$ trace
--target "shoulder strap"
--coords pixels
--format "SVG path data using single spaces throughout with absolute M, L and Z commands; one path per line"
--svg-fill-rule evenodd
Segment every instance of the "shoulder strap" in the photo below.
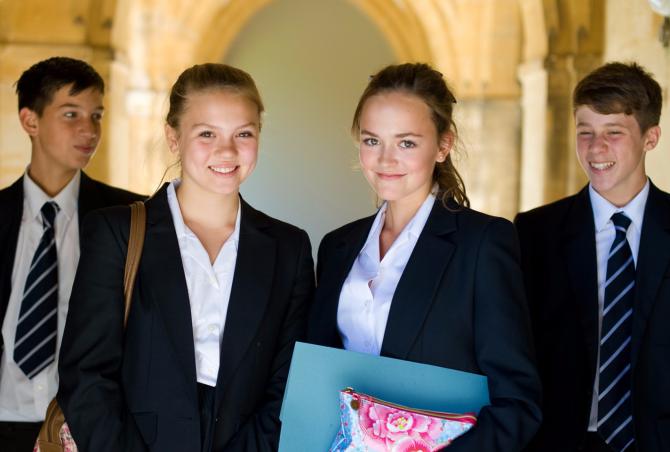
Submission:
M 133 289 L 142 253 L 146 227 L 146 212 L 144 202 L 140 201 L 135 201 L 130 206 L 131 211 L 129 236 L 127 253 L 124 274 L 124 327 L 126 325 L 131 306 Z

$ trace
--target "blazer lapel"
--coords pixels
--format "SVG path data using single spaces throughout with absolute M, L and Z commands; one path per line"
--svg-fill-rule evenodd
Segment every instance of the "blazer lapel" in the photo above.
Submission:
M 195 358 L 189 297 L 177 238 L 167 199 L 166 183 L 153 197 L 146 202 L 147 214 L 147 228 L 140 273 L 142 287 L 150 292 L 164 324 L 166 333 L 174 349 L 178 361 L 183 372 L 184 381 L 193 400 L 197 402 Z
M 322 305 L 319 310 L 321 317 L 309 320 L 314 324 L 309 327 L 315 330 L 316 337 L 314 342 L 334 347 L 343 347 L 337 325 L 337 316 L 340 294 L 344 283 L 356 259 L 366 240 L 376 215 L 373 215 L 359 222 L 336 242 L 328 257 L 328 262 L 319 262 L 318 265 L 327 267 L 317 269 L 317 298 Z M 321 271 L 329 276 L 322 278 Z
M 670 203 L 667 196 L 651 183 L 645 211 L 638 252 L 633 322 L 632 364 L 633 369 L 637 361 L 640 343 L 642 338 L 659 289 L 670 263 Z
M 575 196 L 574 202 L 567 214 L 563 236 L 560 240 L 565 244 L 563 257 L 567 266 L 570 282 L 575 295 L 577 314 L 582 327 L 586 347 L 590 379 L 595 378 L 596 364 L 599 340 L 597 269 L 597 263 L 595 239 L 595 225 L 587 186 Z M 570 309 L 570 306 L 564 306 L 563 309 Z
M 3 201 L 0 205 L 0 213 L 2 220 L 0 223 L 0 237 L 4 239 L 9 238 L 13 235 L 18 236 L 18 231 L 21 219 L 23 207 L 23 177 L 21 177 L 6 189 L 3 197 Z
M 21 177 L 4 191 L 0 209 L 0 250 L 1 254 L 0 267 L 0 322 L 3 322 L 11 291 L 11 276 L 13 268 L 19 232 L 23 210 L 23 177 Z M 0 346 L 3 340 L 0 336 Z
M 455 245 L 449 240 L 448 235 L 457 229 L 456 214 L 443 207 L 440 200 L 436 200 L 425 226 L 416 244 L 398 284 L 393 297 L 382 344 L 381 355 L 402 359 L 406 359 L 413 344 L 420 331 L 431 306 L 440 282 L 455 250 Z
M 241 206 L 241 218 L 238 251 L 221 347 L 221 356 L 217 383 L 217 387 L 224 388 L 247 352 L 259 328 L 272 292 L 276 251 L 275 239 L 263 230 L 269 225 L 264 217 L 240 198 Z M 219 391 L 218 396 L 222 396 L 223 391 Z

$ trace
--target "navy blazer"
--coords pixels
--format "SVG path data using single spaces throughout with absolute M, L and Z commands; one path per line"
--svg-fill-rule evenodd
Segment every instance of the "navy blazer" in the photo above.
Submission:
M 144 451 L 177 452 L 201 450 L 200 425 L 193 335 L 189 298 L 177 239 L 164 187 L 146 203 L 147 225 L 144 246 L 125 335 L 123 329 L 123 273 L 129 230 L 129 208 L 104 209 L 90 216 L 84 227 L 85 241 L 73 289 L 60 358 L 60 384 L 58 399 L 80 451 Z M 294 342 L 302 336 L 314 286 L 313 264 L 308 236 L 304 231 L 269 217 L 242 202 L 238 252 L 221 348 L 221 356 L 215 396 L 216 416 L 212 451 L 271 451 L 277 448 L 280 422 L 278 418 Z
M 515 221 L 520 237 L 524 275 L 530 310 L 539 370 L 543 385 L 544 421 L 529 450 L 547 452 L 569 452 L 583 450 L 590 415 L 599 341 L 598 318 L 597 264 L 594 219 L 587 185 L 577 194 L 519 215 Z M 637 261 L 632 341 L 632 401 L 637 449 L 646 452 L 670 451 L 670 311 L 670 195 L 651 184 L 645 209 Z
M 438 200 L 434 205 L 401 277 L 393 297 L 380 355 L 481 374 L 488 377 L 491 404 L 480 411 L 477 425 L 451 444 L 449 451 L 519 451 L 532 437 L 540 422 L 539 381 L 533 361 L 527 309 L 524 295 L 516 232 L 509 221 L 451 205 L 449 210 Z M 317 271 L 317 290 L 308 328 L 308 340 L 317 344 L 342 348 L 342 344 L 337 325 L 337 310 L 342 286 L 366 240 L 374 220 L 373 215 L 344 226 L 328 234 L 319 247 Z
M 11 280 L 20 226 L 23 213 L 24 196 L 23 191 L 23 176 L 10 186 L 0 191 L 0 325 L 2 325 L 11 293 Z M 117 205 L 127 205 L 136 200 L 141 200 L 143 196 L 114 187 L 92 179 L 81 171 L 78 205 L 78 219 L 80 227 L 84 217 L 92 210 Z M 0 347 L 2 347 L 2 339 L 0 335 Z M 80 228 L 80 239 L 82 229 Z

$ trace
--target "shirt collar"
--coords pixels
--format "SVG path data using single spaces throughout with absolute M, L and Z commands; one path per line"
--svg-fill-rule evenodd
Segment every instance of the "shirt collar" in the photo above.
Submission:
M 385 201 L 380 207 L 376 215 L 373 223 L 365 243 L 361 250 L 361 254 L 365 254 L 369 257 L 375 260 L 379 260 L 379 238 L 384 221 L 387 204 Z
M 24 198 L 27 200 L 27 214 L 29 218 L 41 218 L 41 210 L 44 204 L 49 201 L 55 201 L 59 207 L 59 214 L 64 214 L 69 219 L 73 218 L 76 214 L 78 209 L 78 198 L 80 186 L 81 172 L 78 170 L 68 184 L 53 198 L 48 195 L 31 179 L 27 169 L 24 174 L 23 181 Z
M 185 225 L 176 194 L 176 188 L 181 184 L 181 179 L 177 178 L 170 182 L 167 189 L 167 195 L 169 207 L 172 215 L 176 234 L 179 239 L 186 237 L 195 237 L 194 233 Z M 237 250 L 238 246 L 241 217 L 241 202 L 239 202 L 237 215 L 233 232 L 226 242 L 227 243 L 232 242 Z
M 422 231 L 433 207 L 436 198 L 434 194 L 430 193 L 425 200 L 417 212 L 404 229 L 402 234 L 406 233 L 413 238 L 418 238 Z
M 596 232 L 600 232 L 606 228 L 611 221 L 611 217 L 614 213 L 623 212 L 632 222 L 641 231 L 645 207 L 649 192 L 650 184 L 648 178 L 643 188 L 629 203 L 622 207 L 618 207 L 612 204 L 603 197 L 589 184 L 589 194 L 593 211 Z
M 436 197 L 431 191 L 418 210 L 401 232 L 395 241 L 399 243 L 412 239 L 418 238 L 422 231 L 433 207 Z M 387 202 L 384 202 L 377 213 L 369 234 L 363 247 L 361 253 L 366 253 L 369 257 L 379 259 L 379 238 L 384 222 L 387 206 Z

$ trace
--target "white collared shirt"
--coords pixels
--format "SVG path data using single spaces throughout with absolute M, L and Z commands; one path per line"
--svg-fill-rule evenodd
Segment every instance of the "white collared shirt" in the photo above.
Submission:
M 239 205 L 234 230 L 221 248 L 212 266 L 209 255 L 197 237 L 184 223 L 175 190 L 181 181 L 177 179 L 170 183 L 167 190 L 168 201 L 178 241 L 189 296 L 196 363 L 197 382 L 212 386 L 216 386 L 221 354 L 220 350 L 229 302 L 238 250 L 241 209 Z
M 58 384 L 58 375 L 57 371 L 58 355 L 67 313 L 70 294 L 80 253 L 79 240 L 78 207 L 78 198 L 81 173 L 77 172 L 70 182 L 52 199 L 28 176 L 28 170 L 23 177 L 23 209 L 11 279 L 11 292 L 2 327 L 2 334 L 4 345 L 0 367 L 0 421 L 36 422 L 44 420 L 46 409 L 51 399 L 56 395 Z M 31 261 L 43 234 L 41 208 L 47 201 L 55 201 L 60 208 L 55 220 L 55 235 L 58 260 L 58 293 L 57 344 L 55 361 L 29 380 L 13 360 L 13 353 L 18 317 Z
M 598 294 L 598 337 L 600 337 L 600 331 L 602 327 L 602 322 L 608 255 L 616 234 L 611 218 L 614 213 L 623 212 L 631 221 L 626 235 L 633 257 L 636 268 L 644 213 L 649 191 L 649 179 L 643 188 L 628 204 L 622 207 L 616 207 L 599 194 L 589 184 L 589 193 L 594 217 L 597 264 Z M 599 374 L 596 370 L 588 431 L 597 431 L 598 411 L 598 400 Z M 598 350 L 596 363 L 600 363 L 600 354 Z
M 342 287 L 339 299 L 337 318 L 338 329 L 345 349 L 377 355 L 380 353 L 392 300 L 399 281 L 411 254 L 426 223 L 435 201 L 435 196 L 430 193 L 419 209 L 395 240 L 385 255 L 380 261 L 379 241 L 384 222 L 387 203 L 382 205 L 376 216 L 366 241 L 353 264 L 352 268 Z

